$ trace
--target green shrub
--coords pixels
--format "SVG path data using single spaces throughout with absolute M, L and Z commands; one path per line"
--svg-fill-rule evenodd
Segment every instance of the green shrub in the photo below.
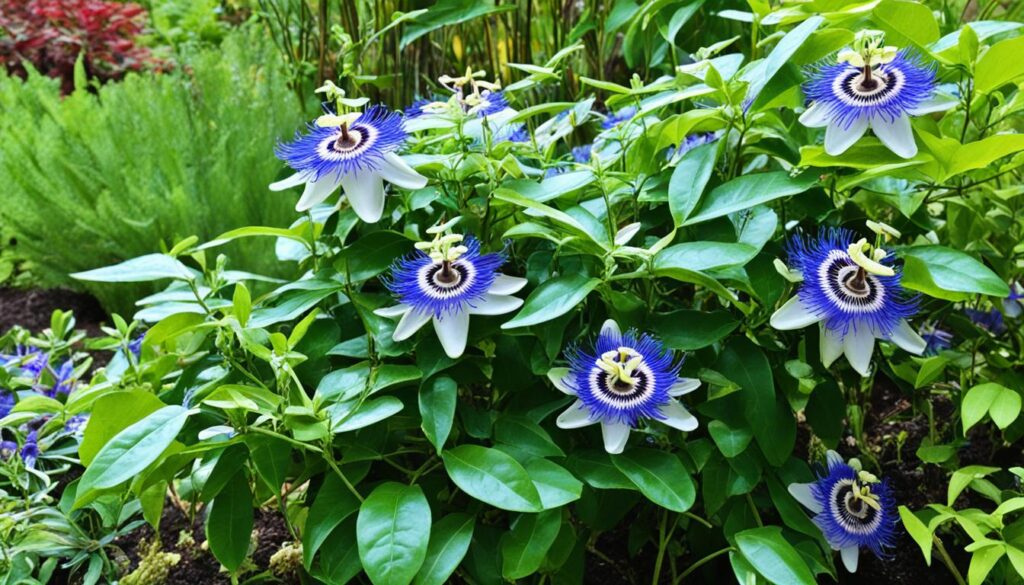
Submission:
M 289 136 L 302 116 L 300 105 L 287 87 L 278 55 L 258 28 L 252 27 L 233 32 L 218 49 L 195 53 L 172 74 L 130 76 L 121 83 L 105 85 L 90 93 L 83 86 L 62 100 L 56 81 L 34 72 L 24 81 L 0 74 L 0 135 L 0 174 L 4 203 L 0 212 L 0 223 L 19 241 L 19 254 L 32 261 L 38 277 L 46 285 L 69 285 L 67 274 L 173 246 L 175 241 L 193 234 L 206 238 L 245 225 L 287 225 L 293 218 L 293 198 L 272 194 L 266 187 L 282 169 L 271 152 L 277 138 Z M 231 255 L 247 268 L 271 274 L 280 269 L 270 242 L 249 240 L 236 246 Z M 105 285 L 87 286 L 108 309 L 129 312 L 131 299 L 147 289 L 113 290 Z

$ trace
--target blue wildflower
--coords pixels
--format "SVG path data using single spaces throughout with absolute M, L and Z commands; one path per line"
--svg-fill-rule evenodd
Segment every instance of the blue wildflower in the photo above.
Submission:
M 601 124 L 602 129 L 607 130 L 633 118 L 636 114 L 637 108 L 633 106 L 627 106 L 613 113 L 611 113 L 605 117 Z
M 38 442 L 38 430 L 32 430 L 27 435 L 20 451 L 20 455 L 26 467 L 31 469 L 36 467 L 35 466 L 40 453 Z
M 522 124 L 510 125 L 501 126 L 495 134 L 495 142 L 499 143 L 501 142 L 524 143 L 529 142 L 531 138 L 529 132 L 523 123 Z
M 432 100 L 422 98 L 414 101 L 409 107 L 404 110 L 404 114 L 407 119 L 413 119 L 423 115 L 425 112 L 424 107 L 435 102 Z
M 16 399 L 14 393 L 8 390 L 0 389 L 0 418 L 3 418 L 7 416 L 13 408 L 16 403 Z
M 0 441 L 0 460 L 7 460 L 13 455 L 18 452 L 18 444 L 13 441 Z
M 1002 313 L 995 309 L 985 311 L 969 308 L 964 310 L 965 315 L 976 325 L 988 331 L 994 335 L 1000 335 L 1004 333 L 1006 329 Z
M 770 325 L 781 330 L 799 329 L 820 322 L 822 361 L 827 368 L 843 353 L 857 372 L 867 377 L 875 338 L 889 340 L 911 353 L 921 355 L 927 344 L 905 321 L 917 311 L 917 298 L 907 295 L 901 285 L 901 275 L 893 267 L 893 258 L 880 249 L 871 250 L 863 238 L 854 244 L 854 233 L 845 229 L 822 229 L 816 238 L 793 237 L 787 249 L 790 265 L 803 278 L 798 293 L 771 316 Z M 866 256 L 865 249 L 872 254 L 870 258 Z
M 573 159 L 576 163 L 587 164 L 590 162 L 593 148 L 593 144 L 587 144 L 573 147 L 571 153 Z
M 0 361 L 2 361 L 4 367 L 13 366 L 18 368 L 27 376 L 33 378 L 38 378 L 47 367 L 49 363 L 49 355 L 33 346 L 27 346 L 19 344 L 15 347 L 15 354 L 0 355 Z
M 54 398 L 61 395 L 68 395 L 73 391 L 75 384 L 73 377 L 74 371 L 74 363 L 70 360 L 65 360 L 55 373 L 53 384 L 50 389 L 43 393 L 49 397 Z
M 399 302 L 396 306 L 377 310 L 375 314 L 391 318 L 401 316 L 393 336 L 395 342 L 407 339 L 429 321 L 433 321 L 434 328 L 445 351 L 452 358 L 460 357 L 466 346 L 470 315 L 495 315 L 506 314 L 519 308 L 523 301 L 511 295 L 527 284 L 525 279 L 503 275 L 497 272 L 506 260 L 504 253 L 481 254 L 479 241 L 471 236 L 464 238 L 457 234 L 443 235 L 436 231 L 434 242 L 421 242 L 414 253 L 395 261 L 391 268 L 391 275 L 383 281 Z
M 75 415 L 69 418 L 65 421 L 64 430 L 66 433 L 73 434 L 79 434 L 82 432 L 89 419 L 89 415 L 85 414 L 78 415 Z
M 720 134 L 716 132 L 704 132 L 688 135 L 678 147 L 671 147 L 666 150 L 666 159 L 670 161 L 681 157 L 690 151 L 700 146 L 714 142 L 719 139 Z
M 133 354 L 136 359 L 137 359 L 141 356 L 142 346 L 144 339 L 144 334 L 139 334 L 129 342 L 128 347 L 129 352 Z
M 697 428 L 697 419 L 675 398 L 698 389 L 699 380 L 678 377 L 680 362 L 675 359 L 675 355 L 652 336 L 632 330 L 622 333 L 617 323 L 609 319 L 604 324 L 591 352 L 575 346 L 566 353 L 571 367 L 552 370 L 547 376 L 559 390 L 578 399 L 556 419 L 559 428 L 572 429 L 600 422 L 606 451 L 613 454 L 623 452 L 630 432 L 643 419 L 655 419 L 681 431 L 691 431 Z
M 309 126 L 307 135 L 297 133 L 294 142 L 279 144 L 276 149 L 277 156 L 297 172 L 293 176 L 270 185 L 271 190 L 278 191 L 305 184 L 305 191 L 296 206 L 296 211 L 306 211 L 327 199 L 340 185 L 357 215 L 366 223 L 374 223 L 381 218 L 384 207 L 384 179 L 405 189 L 418 189 L 426 186 L 426 178 L 416 172 L 395 153 L 404 143 L 407 137 L 400 115 L 375 105 L 360 113 L 345 116 L 325 115 Z
M 926 347 L 923 355 L 930 356 L 936 355 L 941 351 L 948 349 L 952 347 L 952 334 L 947 331 L 938 328 L 935 324 L 929 323 L 924 323 L 919 328 L 919 333 L 926 343 Z
M 466 98 L 468 108 L 467 112 L 483 118 L 494 115 L 505 110 L 509 107 L 508 102 L 502 91 L 497 91 L 483 90 L 478 94 L 470 96 Z
M 843 562 L 849 572 L 856 573 L 860 547 L 866 547 L 881 559 L 887 556 L 886 549 L 894 545 L 898 519 L 894 497 L 887 483 L 864 471 L 847 463 L 835 451 L 829 451 L 827 457 L 828 466 L 826 473 L 819 473 L 817 481 L 810 483 L 796 483 L 789 486 L 789 492 L 802 504 L 815 514 L 813 521 L 820 529 L 832 548 L 839 551 Z

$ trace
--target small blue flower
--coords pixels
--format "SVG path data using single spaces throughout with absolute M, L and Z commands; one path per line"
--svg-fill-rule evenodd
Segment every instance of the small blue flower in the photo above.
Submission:
M 622 452 L 628 440 L 630 430 L 637 427 L 641 420 L 655 419 L 684 432 L 697 429 L 697 419 L 675 398 L 698 389 L 700 381 L 677 376 L 682 362 L 675 360 L 675 355 L 652 336 L 632 330 L 622 333 L 615 321 L 609 320 L 604 323 L 592 351 L 573 346 L 566 352 L 571 367 L 552 369 L 547 376 L 559 390 L 578 399 L 555 420 L 558 427 L 569 429 L 600 423 L 606 451 L 613 454 Z
M 816 482 L 791 484 L 788 489 L 795 499 L 815 514 L 813 521 L 821 530 L 827 541 L 834 550 L 840 551 L 842 561 L 849 572 L 856 573 L 860 547 L 866 547 L 881 559 L 887 556 L 886 549 L 894 545 L 898 519 L 894 497 L 887 483 L 860 469 L 847 463 L 835 451 L 829 451 L 827 457 L 828 467 L 826 473 L 819 473 Z
M 1024 312 L 1024 286 L 1019 282 L 1010 282 L 1010 295 L 1003 300 L 1003 312 L 1005 316 L 1014 319 L 1020 317 Z
M 929 356 L 937 355 L 941 351 L 948 349 L 952 347 L 952 334 L 947 331 L 938 328 L 935 324 L 926 322 L 919 327 L 919 333 L 926 343 L 924 355 Z
M 622 123 L 631 119 L 636 115 L 637 109 L 635 106 L 627 106 L 605 117 L 601 124 L 602 129 L 610 129 Z
M 13 408 L 16 403 L 16 399 L 14 393 L 8 390 L 0 389 L 0 419 L 1 419 L 7 416 Z
M 1002 313 L 995 309 L 985 311 L 969 308 L 964 310 L 964 314 L 977 326 L 984 329 L 997 336 L 1002 335 L 1006 330 Z
M 688 152 L 700 146 L 717 141 L 720 137 L 720 133 L 716 132 L 705 132 L 688 135 L 678 147 L 671 147 L 667 149 L 665 154 L 667 160 L 672 161 L 680 158 Z
M 433 100 L 422 98 L 414 101 L 409 107 L 404 110 L 404 114 L 407 119 L 413 119 L 425 114 L 424 106 L 435 102 Z
M 13 441 L 0 441 L 0 460 L 7 460 L 13 455 L 18 452 L 18 444 Z
M 911 353 L 921 355 L 927 344 L 905 321 L 917 311 L 917 298 L 908 296 L 901 286 L 901 274 L 894 269 L 891 254 L 881 258 L 859 260 L 851 256 L 851 250 L 866 242 L 862 239 L 855 245 L 853 232 L 845 229 L 822 229 L 816 238 L 794 237 L 787 248 L 789 263 L 802 278 L 798 293 L 771 316 L 770 323 L 774 328 L 782 330 L 798 329 L 820 322 L 821 334 L 820 350 L 823 363 L 827 367 L 844 352 L 854 370 L 867 377 L 876 338 L 889 340 Z M 865 265 L 876 267 L 876 273 L 866 269 Z
M 889 62 L 862 67 L 846 62 L 819 65 L 809 73 L 810 79 L 803 87 L 810 105 L 800 118 L 800 122 L 809 127 L 825 127 L 825 150 L 829 155 L 839 156 L 860 139 L 869 127 L 888 148 L 900 157 L 911 158 L 918 152 L 909 117 L 945 110 L 956 105 L 956 101 L 935 95 L 935 71 L 933 66 L 926 66 L 917 55 L 904 50 L 895 54 Z
M 75 415 L 69 418 L 65 421 L 64 430 L 66 433 L 73 434 L 81 434 L 83 431 L 89 419 L 89 415 L 85 414 L 78 415 Z
M 478 96 L 473 97 L 469 105 L 468 112 L 482 118 L 495 115 L 509 108 L 508 102 L 502 91 L 498 91 L 482 90 Z
M 573 147 L 571 153 L 573 159 L 576 163 L 585 164 L 591 163 L 590 162 L 592 154 L 593 144 L 587 144 Z
M 376 105 L 359 114 L 344 116 L 326 115 L 319 118 L 317 123 L 308 125 L 308 134 L 297 133 L 294 142 L 279 144 L 276 149 L 277 156 L 297 172 L 293 176 L 270 185 L 270 190 L 279 191 L 305 184 L 305 189 L 295 209 L 303 212 L 326 200 L 340 185 L 357 215 L 366 223 L 376 223 L 383 214 L 385 193 L 383 180 L 407 189 L 418 189 L 426 186 L 426 179 L 410 167 L 395 153 L 405 142 L 407 135 L 404 129 L 401 115 Z
M 141 356 L 142 346 L 144 339 L 144 334 L 138 334 L 128 345 L 128 349 L 134 356 L 137 360 Z
M 0 361 L 2 361 L 4 367 L 14 366 L 20 369 L 22 373 L 34 379 L 38 378 L 47 367 L 49 363 L 49 355 L 32 346 L 27 346 L 19 344 L 15 348 L 15 353 L 7 355 L 0 355 Z
M 76 381 L 73 379 L 74 369 L 74 363 L 70 360 L 65 360 L 55 374 L 53 384 L 50 389 L 43 392 L 46 396 L 53 398 L 63 395 L 69 395 L 74 389 Z
M 519 308 L 523 301 L 511 295 L 527 284 L 525 279 L 507 276 L 498 272 L 506 260 L 504 253 L 481 254 L 479 241 L 471 236 L 464 238 L 459 234 L 444 235 L 438 233 L 433 242 L 422 242 L 414 253 L 395 261 L 391 268 L 390 278 L 382 280 L 399 302 L 397 306 L 375 310 L 378 315 L 391 318 L 401 317 L 393 335 L 395 342 L 407 339 L 431 320 L 441 343 L 449 357 L 456 358 L 463 354 L 467 341 L 470 315 L 495 315 L 506 314 Z
M 531 139 L 529 132 L 523 123 L 522 124 L 510 125 L 501 126 L 495 134 L 495 142 L 498 143 L 502 142 L 523 143 L 529 142 Z
M 38 444 L 38 430 L 32 430 L 27 435 L 20 451 L 20 455 L 26 467 L 31 469 L 35 467 L 40 452 Z

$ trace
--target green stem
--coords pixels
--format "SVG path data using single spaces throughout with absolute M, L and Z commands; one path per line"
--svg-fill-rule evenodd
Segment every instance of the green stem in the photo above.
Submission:
M 763 527 L 763 522 L 751 495 L 749 491 L 745 496 L 751 510 L 755 518 L 756 522 L 759 527 Z
M 694 571 L 721 555 L 725 554 L 734 550 L 732 547 L 727 547 L 710 554 L 702 558 L 689 567 L 679 575 L 679 582 L 684 579 Z
M 938 535 L 933 534 L 933 541 L 943 563 L 950 571 L 958 585 L 966 585 L 964 578 L 953 562 Z

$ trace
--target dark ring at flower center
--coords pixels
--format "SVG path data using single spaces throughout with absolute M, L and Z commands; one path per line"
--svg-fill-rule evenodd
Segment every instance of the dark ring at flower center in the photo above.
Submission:
M 440 291 L 449 291 L 458 287 L 467 275 L 467 271 L 465 267 L 458 263 L 446 262 L 440 262 L 431 267 L 427 275 L 428 282 L 436 289 Z
M 835 493 L 835 508 L 841 520 L 850 524 L 855 524 L 870 525 L 875 519 L 878 512 L 860 498 L 855 496 L 852 482 L 840 486 Z
M 641 397 L 647 393 L 649 382 L 646 372 L 642 371 L 636 371 L 632 374 L 636 381 L 633 383 L 624 382 L 620 378 L 611 383 L 610 376 L 607 372 L 601 371 L 598 375 L 597 379 L 599 388 L 606 397 L 617 402 L 628 402 Z
M 340 134 L 333 144 L 333 149 L 338 152 L 350 152 L 357 149 L 362 141 L 363 135 L 359 130 L 353 129 L 348 129 L 342 125 L 340 130 Z
M 894 71 L 873 70 L 870 79 L 863 69 L 850 72 L 841 84 L 841 89 L 846 96 L 857 101 L 876 101 L 886 97 L 893 92 L 898 84 L 898 73 Z

